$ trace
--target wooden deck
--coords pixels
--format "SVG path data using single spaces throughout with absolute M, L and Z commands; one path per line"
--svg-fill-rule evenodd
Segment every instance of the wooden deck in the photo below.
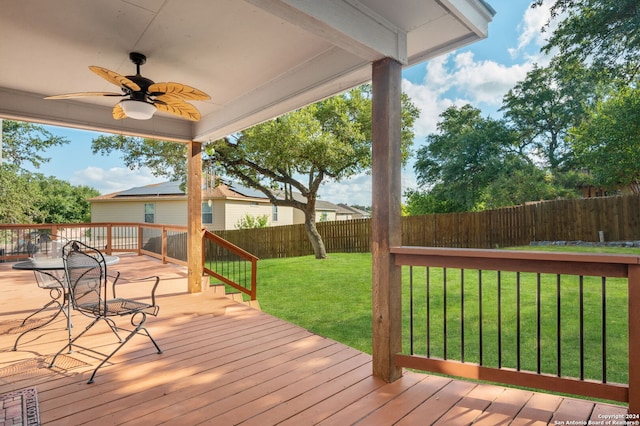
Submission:
M 17 351 L 11 351 L 20 319 L 48 300 L 47 292 L 36 287 L 32 272 L 12 270 L 10 264 L 0 264 L 0 281 L 2 300 L 0 311 L 0 394 L 32 387 L 37 389 L 42 424 L 78 425 L 82 424 L 179 425 L 216 424 L 271 425 L 275 424 L 296 425 L 393 425 L 508 425 L 567 424 L 568 419 L 575 422 L 604 421 L 605 416 L 626 415 L 627 408 L 550 395 L 409 372 L 396 382 L 388 384 L 372 377 L 370 356 L 239 303 L 212 290 L 199 294 L 187 294 L 184 269 L 147 258 L 125 254 L 114 268 L 129 276 L 156 274 L 162 277 L 159 317 L 148 320 L 148 327 L 164 351 L 159 355 L 145 336 L 137 336 L 99 371 L 93 384 L 85 383 L 97 361 L 91 351 L 79 350 L 64 355 L 55 369 L 48 369 L 46 361 L 63 346 L 66 338 L 65 321 L 62 316 L 45 328 L 30 333 L 23 339 Z M 114 336 L 99 326 L 79 343 L 104 352 L 114 343 Z M 87 320 L 77 313 L 73 317 L 74 333 L 82 329 Z

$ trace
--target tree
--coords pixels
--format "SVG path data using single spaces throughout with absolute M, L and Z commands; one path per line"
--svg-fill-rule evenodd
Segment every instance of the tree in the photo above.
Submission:
M 53 135 L 42 126 L 29 123 L 7 120 L 2 120 L 2 163 L 0 167 L 0 223 L 40 223 L 44 222 L 48 212 L 44 205 L 46 198 L 53 195 L 50 191 L 43 191 L 39 184 L 45 177 L 30 173 L 21 168 L 24 163 L 30 163 L 36 168 L 50 159 L 40 154 L 45 150 L 51 147 L 65 144 L 69 142 L 66 138 Z
M 154 176 L 166 176 L 175 181 L 184 180 L 186 173 L 186 162 L 187 148 L 185 144 L 157 140 L 146 138 L 131 137 L 122 135 L 102 135 L 92 140 L 92 150 L 93 154 L 109 155 L 112 151 L 120 151 L 125 165 L 132 170 L 142 167 L 148 167 Z
M 0 167 L 0 223 L 8 224 L 25 223 L 32 223 L 40 217 L 40 213 L 34 202 L 41 196 L 38 186 L 33 184 L 31 174 L 23 171 L 18 166 L 10 164 L 2 164 Z
M 305 220 L 305 229 L 314 250 L 315 257 L 321 259 L 327 256 L 322 238 L 317 230 L 315 215 L 317 196 L 320 185 L 328 179 L 338 182 L 371 168 L 371 94 L 369 86 L 363 86 L 343 94 L 306 107 L 241 132 L 236 138 L 221 140 L 207 146 L 207 151 L 210 156 L 209 163 L 219 164 L 222 173 L 264 193 L 274 205 L 292 207 L 303 211 Z M 413 139 L 412 126 L 419 113 L 406 96 L 402 97 L 402 137 L 403 157 L 406 162 Z M 294 196 L 294 191 L 298 192 L 304 199 Z
M 91 221 L 91 211 L 90 204 L 87 199 L 101 195 L 96 189 L 86 186 L 73 186 L 68 182 L 52 177 L 46 177 L 40 174 L 34 175 L 34 182 L 39 187 L 40 197 L 34 201 L 34 205 L 41 214 L 37 221 L 41 223 L 83 223 Z
M 417 151 L 414 168 L 418 182 L 426 191 L 413 191 L 408 193 L 408 211 L 412 213 L 419 212 L 442 212 L 471 211 L 476 209 L 483 189 L 493 180 L 504 171 L 504 159 L 508 152 L 512 152 L 516 134 L 502 121 L 481 117 L 481 111 L 469 105 L 461 107 L 450 107 L 439 116 L 443 119 L 437 125 L 438 133 L 427 136 L 427 144 Z
M 81 223 L 90 221 L 90 205 L 86 199 L 100 195 L 98 191 L 86 186 L 73 186 L 69 183 L 55 178 L 29 172 L 22 170 L 14 165 L 3 164 L 0 168 L 0 197 L 3 201 L 0 205 L 0 223 Z
M 451 107 L 441 114 L 442 119 L 438 124 L 438 133 L 429 135 L 427 139 L 428 144 L 418 150 L 414 168 L 421 188 L 405 192 L 406 199 L 405 212 L 409 215 L 474 211 L 522 204 L 527 201 L 576 196 L 575 180 L 567 181 L 568 172 L 555 174 L 539 167 L 519 149 L 517 142 L 519 133 L 502 120 L 481 117 L 478 109 L 466 105 L 462 107 Z
M 581 165 L 589 170 L 593 176 L 595 185 L 611 189 L 627 186 L 633 189 L 635 193 L 640 193 L 640 122 L 640 88 L 623 88 L 618 91 L 608 98 L 598 103 L 585 120 L 571 131 L 569 137 Z
M 606 72 L 611 78 L 625 82 L 632 81 L 638 75 L 640 60 L 640 4 L 637 0 L 552 0 L 551 18 L 563 17 L 543 48 L 543 52 L 550 53 L 554 48 L 560 52 L 557 58 L 562 62 L 572 63 L 576 61 L 599 72 Z M 545 0 L 534 0 L 532 7 L 540 7 Z
M 523 81 L 519 82 L 504 96 L 501 111 L 505 112 L 505 117 L 519 133 L 519 152 L 541 159 L 554 174 L 571 166 L 573 152 L 566 141 L 566 133 L 583 115 L 590 99 L 595 92 L 595 85 L 585 78 L 584 70 L 575 63 L 572 68 L 566 63 L 562 73 L 558 73 L 555 67 L 535 67 L 528 73 Z
M 66 138 L 54 135 L 42 126 L 30 123 L 7 120 L 1 120 L 2 126 L 2 159 L 3 163 L 10 163 L 20 167 L 26 162 L 31 163 L 34 167 L 38 168 L 41 164 L 50 160 L 49 158 L 42 156 L 41 152 L 49 148 L 56 146 L 63 145 L 69 142 Z

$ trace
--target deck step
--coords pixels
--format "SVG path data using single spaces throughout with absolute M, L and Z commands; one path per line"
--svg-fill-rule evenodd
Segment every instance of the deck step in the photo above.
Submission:
M 235 301 L 235 302 L 244 304 L 258 310 L 261 310 L 259 302 L 257 300 L 253 300 L 244 301 L 243 294 L 239 292 L 230 293 L 226 293 L 225 286 L 220 284 L 215 284 L 210 286 L 208 291 L 212 291 L 216 294 L 222 295 Z

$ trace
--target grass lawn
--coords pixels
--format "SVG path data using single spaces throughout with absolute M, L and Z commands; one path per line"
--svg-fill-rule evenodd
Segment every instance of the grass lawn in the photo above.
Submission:
M 326 260 L 317 260 L 310 256 L 293 258 L 260 260 L 258 270 L 258 299 L 263 311 L 301 326 L 317 334 L 331 338 L 367 353 L 371 353 L 371 254 L 332 253 Z M 429 348 L 432 356 L 442 357 L 446 340 L 448 359 L 461 359 L 461 299 L 464 294 L 465 361 L 478 362 L 479 321 L 477 313 L 480 308 L 477 271 L 466 271 L 462 287 L 459 270 L 447 269 L 447 303 L 443 302 L 443 269 L 433 268 L 431 272 L 430 320 L 431 326 Z M 607 300 L 608 330 L 607 343 L 608 381 L 627 383 L 626 280 L 608 279 L 607 284 Z M 562 338 L 563 375 L 579 376 L 577 356 L 579 352 L 578 315 L 578 277 L 571 277 L 561 282 L 563 331 Z M 602 349 L 600 331 L 600 299 L 601 279 L 586 277 L 584 281 L 585 319 L 585 368 L 587 378 L 600 379 L 600 355 Z M 537 282 L 535 274 L 521 274 L 520 322 L 521 326 L 521 369 L 536 370 L 536 295 Z M 541 292 L 542 371 L 555 375 L 556 357 L 556 276 L 543 275 L 540 284 Z M 496 273 L 484 271 L 482 303 L 483 315 L 483 361 L 485 365 L 498 366 L 497 297 Z M 516 367 L 516 273 L 502 273 L 502 366 Z M 427 345 L 426 338 L 425 268 L 414 268 L 415 316 L 418 322 L 414 327 L 417 336 L 415 352 L 425 354 Z M 597 252 L 640 254 L 640 249 L 561 246 L 527 246 L 514 249 L 533 250 Z M 403 272 L 403 329 L 408 329 L 409 295 L 409 275 L 407 267 Z M 403 352 L 409 353 L 409 335 L 403 331 Z M 446 336 L 442 312 L 447 307 Z

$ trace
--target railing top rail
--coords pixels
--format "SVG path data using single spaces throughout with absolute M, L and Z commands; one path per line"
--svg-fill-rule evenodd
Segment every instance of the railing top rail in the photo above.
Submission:
M 562 274 L 603 277 L 628 277 L 630 267 L 640 265 L 640 256 L 632 255 L 601 254 L 591 253 L 567 253 L 505 250 L 442 248 L 397 246 L 389 249 L 395 256 L 395 265 L 428 266 L 467 269 Z
M 215 234 L 206 230 L 202 230 L 204 231 L 203 238 L 212 240 L 222 247 L 226 248 L 244 258 L 251 261 L 255 261 L 259 260 L 259 258 L 243 249 L 235 245 Z
M 429 247 L 398 246 L 390 248 L 391 253 L 398 254 L 414 255 L 435 257 L 499 259 L 504 260 L 526 260 L 560 262 L 617 264 L 622 264 L 633 265 L 640 264 L 640 255 L 626 255 L 602 253 L 569 253 L 511 250 L 477 249 L 472 249 Z

